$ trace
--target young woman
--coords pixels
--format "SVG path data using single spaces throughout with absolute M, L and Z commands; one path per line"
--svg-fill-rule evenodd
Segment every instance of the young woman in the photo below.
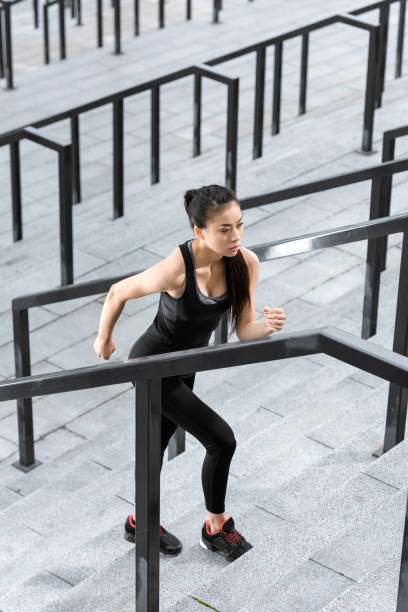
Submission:
M 195 237 L 177 246 L 168 257 L 137 275 L 123 279 L 110 288 L 102 309 L 98 336 L 93 346 L 98 357 L 109 359 L 116 347 L 112 337 L 113 328 L 127 300 L 160 292 L 159 308 L 152 324 L 136 341 L 129 353 L 130 358 L 206 346 L 223 313 L 227 311 L 239 340 L 245 340 L 267 336 L 283 328 L 285 321 L 284 310 L 264 308 L 264 320 L 256 322 L 255 291 L 259 273 L 259 260 L 256 254 L 242 246 L 243 228 L 242 211 L 234 191 L 222 186 L 211 185 L 186 191 L 183 202 Z M 227 422 L 193 393 L 195 374 L 162 378 L 161 451 L 161 460 L 171 437 L 179 425 L 194 436 L 207 448 L 202 468 L 202 483 L 208 518 L 203 524 L 200 543 L 202 547 L 222 554 L 229 561 L 233 561 L 252 547 L 235 528 L 233 518 L 225 513 L 225 497 L 230 463 L 236 447 L 235 435 Z M 178 554 L 182 548 L 180 540 L 160 526 L 160 550 L 166 554 Z M 135 542 L 135 515 L 128 515 L 125 524 L 125 538 Z

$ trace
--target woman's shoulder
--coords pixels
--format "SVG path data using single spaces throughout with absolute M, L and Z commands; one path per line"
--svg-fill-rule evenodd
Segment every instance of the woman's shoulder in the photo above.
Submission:
M 249 265 L 255 265 L 259 264 L 259 259 L 257 255 L 252 251 L 241 245 L 240 250 L 248 266 Z

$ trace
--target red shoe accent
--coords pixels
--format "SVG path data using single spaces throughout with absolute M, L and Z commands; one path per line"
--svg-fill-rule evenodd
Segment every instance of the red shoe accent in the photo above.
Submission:
M 135 524 L 133 519 L 133 515 L 129 515 L 129 522 L 131 526 L 135 528 Z M 165 534 L 165 530 L 160 524 L 160 535 L 164 535 Z
M 206 528 L 207 532 L 211 535 L 215 533 L 220 533 L 218 532 L 222 531 L 223 526 L 228 520 L 232 516 L 228 516 L 222 523 L 220 529 L 214 532 L 211 531 L 210 525 L 210 521 L 209 518 L 206 522 Z M 223 532 L 226 534 L 227 536 L 227 532 Z

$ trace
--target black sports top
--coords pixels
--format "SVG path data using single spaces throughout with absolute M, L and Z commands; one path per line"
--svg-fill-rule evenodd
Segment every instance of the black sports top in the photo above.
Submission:
M 207 346 L 212 333 L 216 329 L 223 313 L 230 308 L 232 304 L 229 273 L 229 269 L 226 265 L 227 292 L 219 296 L 210 297 L 202 293 L 198 286 L 194 262 L 194 256 L 191 245 L 193 238 L 179 245 L 185 263 L 186 273 L 185 287 L 182 293 L 175 297 L 166 292 L 161 292 L 158 310 L 154 320 L 147 332 L 149 336 L 168 344 L 178 350 Z

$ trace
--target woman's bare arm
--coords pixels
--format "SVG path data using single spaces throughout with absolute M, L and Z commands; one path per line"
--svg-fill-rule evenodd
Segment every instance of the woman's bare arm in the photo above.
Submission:
M 101 312 L 98 335 L 93 347 L 98 356 L 108 360 L 116 347 L 112 339 L 113 329 L 124 307 L 127 300 L 158 292 L 177 289 L 182 284 L 185 271 L 185 265 L 180 251 L 177 247 L 168 257 L 140 273 L 124 279 L 112 285 L 107 295 Z
M 112 291 L 120 299 L 124 301 L 163 291 L 176 290 L 182 284 L 185 273 L 185 264 L 179 248 L 177 247 L 169 256 L 140 273 L 122 280 L 112 286 Z

